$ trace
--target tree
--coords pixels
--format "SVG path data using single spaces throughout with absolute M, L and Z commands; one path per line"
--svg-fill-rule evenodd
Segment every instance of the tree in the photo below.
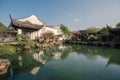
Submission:
M 120 28 L 120 22 L 116 24 L 116 28 Z
M 100 30 L 104 32 L 108 32 L 109 31 L 107 27 L 104 27 Z
M 69 37 L 67 36 L 71 34 L 71 32 L 68 28 L 67 26 L 66 28 L 66 26 L 62 24 L 60 27 L 60 28 L 62 32 L 65 37 Z
M 4 37 L 8 35 L 9 34 L 5 34 L 4 31 L 7 29 L 5 25 L 1 22 L 0 23 L 0 37 L 3 37 L 4 35 Z
M 62 24 L 60 27 L 60 28 L 64 35 L 69 35 L 71 33 L 69 29 L 68 30 L 68 26 L 67 28 L 66 26 Z
M 7 29 L 7 28 L 1 21 L 0 23 L 0 30 L 1 32 Z
M 6 27 L 1 21 L 0 23 L 0 30 L 2 28 L 6 28 Z
M 21 48 L 26 49 L 32 49 L 30 48 L 34 47 L 35 43 L 32 41 L 31 41 L 29 36 L 25 34 L 21 34 L 17 35 L 18 42 L 18 46 Z
M 0 23 L 0 27 L 3 26 L 5 25 L 1 22 Z
M 101 29 L 94 27 L 91 27 L 87 28 L 87 33 L 96 33 Z
M 83 41 L 87 41 L 88 37 L 87 33 L 86 32 L 82 32 L 80 36 L 82 42 Z

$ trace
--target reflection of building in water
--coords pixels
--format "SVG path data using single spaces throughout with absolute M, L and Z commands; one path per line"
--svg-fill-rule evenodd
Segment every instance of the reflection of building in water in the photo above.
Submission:
M 36 67 L 34 68 L 29 72 L 34 75 L 39 71 L 40 67 Z
M 55 60 L 60 60 L 61 56 L 61 52 L 55 52 L 53 58 Z
M 65 46 L 61 46 L 63 45 L 59 46 L 59 49 L 65 49 L 67 47 Z
M 39 51 L 39 53 L 35 53 L 33 56 L 35 60 L 41 62 L 43 64 L 44 64 L 49 60 L 60 60 L 61 58 L 61 52 L 58 52 L 46 53 L 43 51 Z M 51 54 L 53 56 L 48 56 Z M 48 55 L 47 56 L 47 54 L 48 54 Z
M 18 61 L 20 62 L 18 62 L 21 67 L 23 63 L 23 59 L 22 56 L 18 56 Z
M 35 53 L 33 56 L 35 60 L 41 62 L 43 64 L 47 63 L 45 62 L 47 61 L 42 59 L 44 55 L 44 52 L 43 51 L 39 51 L 39 53 Z

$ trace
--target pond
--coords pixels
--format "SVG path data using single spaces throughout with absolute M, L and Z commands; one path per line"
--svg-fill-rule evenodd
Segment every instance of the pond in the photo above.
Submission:
M 9 77 L 8 75 L 7 80 L 120 80 L 120 49 L 116 49 L 99 47 L 90 46 L 76 45 L 69 46 L 71 45 L 67 46 L 62 46 L 44 50 L 35 50 L 27 52 L 21 52 L 14 56 L 14 59 L 12 59 L 12 65 L 11 67 Z

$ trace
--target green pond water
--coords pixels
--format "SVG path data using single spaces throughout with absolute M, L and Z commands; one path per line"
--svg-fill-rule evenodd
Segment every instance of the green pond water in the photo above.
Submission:
M 12 65 L 10 71 L 9 70 L 10 74 L 6 79 L 9 80 L 120 80 L 120 49 L 116 49 L 106 48 L 91 46 L 73 45 L 71 46 L 62 46 L 49 49 L 45 50 L 35 50 L 27 52 L 20 52 L 16 55 L 14 57 L 12 60 Z

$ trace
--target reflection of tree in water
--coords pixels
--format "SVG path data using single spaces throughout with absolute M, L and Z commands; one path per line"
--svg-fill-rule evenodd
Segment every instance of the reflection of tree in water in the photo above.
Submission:
M 54 60 L 62 60 L 67 58 L 69 54 L 69 53 L 76 52 L 76 53 L 85 55 L 88 59 L 92 59 L 93 60 L 97 58 L 99 54 L 101 56 L 102 56 L 106 58 L 110 58 L 108 62 L 108 65 L 112 63 L 117 64 L 119 64 L 120 66 L 120 54 L 118 54 L 120 50 L 111 49 L 98 47 L 90 46 L 74 45 L 70 45 L 72 46 L 62 46 L 60 49 L 59 47 L 51 48 L 44 50 L 40 50 L 37 52 L 33 52 L 35 53 L 31 54 L 27 52 L 21 52 L 15 56 L 14 57 L 12 60 L 12 67 L 14 71 L 15 75 L 16 75 L 20 76 L 20 78 L 22 74 L 25 73 L 28 75 L 29 72 L 30 77 L 31 76 L 33 76 L 38 73 L 36 72 L 39 71 L 41 65 L 42 66 L 43 63 L 44 65 L 47 61 Z M 116 50 L 116 54 L 114 54 L 115 52 Z M 27 71 L 28 73 L 26 73 Z M 19 72 L 19 75 L 18 74 Z
M 98 55 L 97 56 L 98 51 L 95 49 L 89 46 L 77 45 L 72 45 L 73 51 L 79 53 L 77 54 L 82 54 L 86 56 L 88 59 L 92 59 L 93 60 L 97 59 Z
M 107 67 L 111 64 L 115 64 L 120 65 L 120 54 L 118 53 L 114 53 L 116 54 L 111 55 L 106 66 Z
M 16 57 L 12 62 L 12 65 L 14 66 L 12 66 L 14 70 L 16 75 L 15 74 L 15 79 L 20 80 L 24 79 L 23 78 L 23 77 L 28 80 L 32 80 L 34 79 L 36 75 L 39 71 L 41 68 L 38 66 L 41 66 L 41 63 L 44 64 L 48 61 L 53 60 L 60 60 L 64 59 L 68 56 L 72 49 L 68 48 L 70 47 L 62 46 L 64 48 L 59 48 L 55 49 L 53 48 L 45 50 L 41 50 L 38 52 L 33 53 L 33 55 L 29 53 L 24 53 L 26 52 L 21 53 L 17 56 Z M 20 63 L 21 62 L 23 63 Z
M 23 72 L 27 72 L 31 70 L 35 67 L 38 66 L 42 66 L 41 63 L 40 63 L 33 59 L 32 55 L 29 53 L 25 52 L 21 52 L 18 54 L 17 55 L 14 60 L 11 61 L 12 67 L 14 71 L 15 74 L 25 71 Z
M 119 64 L 120 66 L 120 54 L 118 54 L 119 52 L 119 50 L 104 48 L 91 46 L 77 45 L 72 45 L 70 46 L 62 46 L 60 49 L 59 47 L 51 48 L 44 50 L 39 50 L 39 52 L 35 52 L 32 54 L 28 52 L 21 52 L 17 54 L 12 58 L 11 59 L 12 68 L 13 68 L 15 75 L 17 75 L 19 73 L 28 72 L 34 74 L 35 74 L 35 71 L 39 71 L 40 67 L 41 65 L 42 67 L 42 63 L 44 65 L 47 61 L 54 60 L 62 60 L 67 58 L 69 54 L 69 53 L 76 52 L 76 53 L 85 55 L 88 59 L 92 59 L 93 60 L 97 58 L 99 54 L 101 56 L 102 56 L 106 58 L 110 58 L 108 62 L 108 65 L 112 63 L 117 64 Z M 116 54 L 113 53 L 117 52 L 116 53 Z
M 87 58 L 90 59 L 94 59 L 92 60 L 97 59 L 98 55 L 99 55 L 105 58 L 108 58 L 109 60 L 107 64 L 107 66 L 111 64 L 115 64 L 120 65 L 120 53 L 119 55 L 120 50 L 118 49 L 106 48 L 102 47 L 90 46 L 86 46 L 82 45 L 84 46 L 80 45 L 72 45 L 73 51 L 77 52 L 79 54 L 80 53 L 86 55 Z
M 67 47 L 62 50 L 61 51 L 62 54 L 61 57 L 62 60 L 66 58 L 68 57 L 66 56 L 70 55 L 68 54 L 72 52 L 72 48 L 69 46 Z
M 113 54 L 116 52 L 119 52 L 119 50 L 109 48 L 99 47 L 93 46 L 79 45 L 72 45 L 72 47 L 73 51 L 79 53 L 77 54 L 81 54 L 85 55 L 90 59 L 96 59 L 98 55 L 102 56 L 103 57 L 108 58 Z

